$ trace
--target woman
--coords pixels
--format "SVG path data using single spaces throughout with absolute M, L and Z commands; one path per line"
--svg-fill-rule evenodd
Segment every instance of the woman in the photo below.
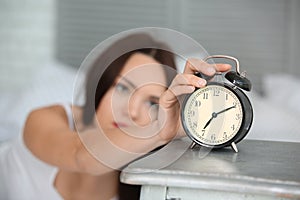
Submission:
M 30 113 L 25 124 L 22 136 L 15 141 L 2 147 L 0 158 L 1 198 L 6 199 L 85 199 L 119 199 L 119 169 L 130 162 L 160 146 L 164 145 L 174 138 L 184 136 L 182 132 L 177 136 L 180 125 L 178 96 L 192 92 L 196 87 L 205 87 L 206 81 L 192 74 L 200 71 L 208 75 L 212 75 L 217 71 L 226 71 L 231 67 L 225 64 L 209 65 L 201 60 L 193 59 L 188 60 L 183 74 L 171 75 L 169 68 L 176 69 L 173 55 L 169 52 L 161 49 L 168 49 L 162 44 L 157 43 L 148 36 L 143 34 L 135 34 L 117 41 L 103 52 L 94 63 L 87 76 L 85 104 L 83 106 L 57 105 L 36 109 Z M 112 52 L 133 42 L 144 41 L 160 48 L 149 48 L 133 50 L 120 56 L 110 64 L 107 69 L 103 71 L 103 65 Z M 103 138 L 99 141 L 99 135 Z M 170 86 L 166 87 L 170 81 Z

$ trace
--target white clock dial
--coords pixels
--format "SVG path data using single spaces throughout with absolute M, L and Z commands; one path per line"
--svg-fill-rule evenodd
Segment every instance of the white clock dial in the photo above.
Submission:
M 223 144 L 229 141 L 238 134 L 238 132 L 242 125 L 244 115 L 241 103 L 239 99 L 235 93 L 227 88 L 221 85 L 216 84 L 216 85 L 213 84 L 197 90 L 193 93 L 189 97 L 185 103 L 185 106 L 183 112 L 183 116 L 184 125 L 188 135 L 199 143 L 213 146 Z

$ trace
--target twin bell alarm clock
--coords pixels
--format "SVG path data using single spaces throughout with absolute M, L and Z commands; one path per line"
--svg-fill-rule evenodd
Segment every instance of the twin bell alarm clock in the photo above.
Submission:
M 221 148 L 231 146 L 234 151 L 238 152 L 236 144 L 242 140 L 246 136 L 249 131 L 253 121 L 253 109 L 249 99 L 243 91 L 251 91 L 251 82 L 244 76 L 246 75 L 240 73 L 239 62 L 236 58 L 224 55 L 213 55 L 203 59 L 206 61 L 218 58 L 232 60 L 235 64 L 235 71 L 230 71 L 225 74 L 218 72 L 212 77 L 209 78 L 203 74 L 197 73 L 196 75 L 209 81 L 205 87 L 196 89 L 193 93 L 186 95 L 181 108 L 181 122 L 186 133 L 193 142 L 191 147 L 199 145 L 211 148 Z

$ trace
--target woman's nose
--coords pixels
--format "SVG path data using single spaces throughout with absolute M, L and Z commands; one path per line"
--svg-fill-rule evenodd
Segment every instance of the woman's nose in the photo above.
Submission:
M 134 94 L 129 100 L 129 104 L 128 109 L 129 115 L 132 121 L 137 122 L 139 119 L 139 114 L 141 111 L 141 102 L 138 97 L 137 98 Z
M 149 116 L 149 110 L 147 110 L 147 106 L 145 104 L 143 98 L 138 95 L 133 95 L 131 99 L 130 97 L 129 104 L 129 115 L 131 119 L 135 124 L 136 125 L 141 126 L 145 126 L 149 124 L 151 120 Z

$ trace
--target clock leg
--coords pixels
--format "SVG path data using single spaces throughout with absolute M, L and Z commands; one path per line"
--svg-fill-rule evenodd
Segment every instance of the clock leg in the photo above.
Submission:
M 195 141 L 194 143 L 193 141 L 191 145 L 190 144 L 190 149 L 193 149 L 196 145 Z
M 238 149 L 235 143 L 236 142 L 232 142 L 231 144 L 231 148 L 237 153 L 238 153 Z

